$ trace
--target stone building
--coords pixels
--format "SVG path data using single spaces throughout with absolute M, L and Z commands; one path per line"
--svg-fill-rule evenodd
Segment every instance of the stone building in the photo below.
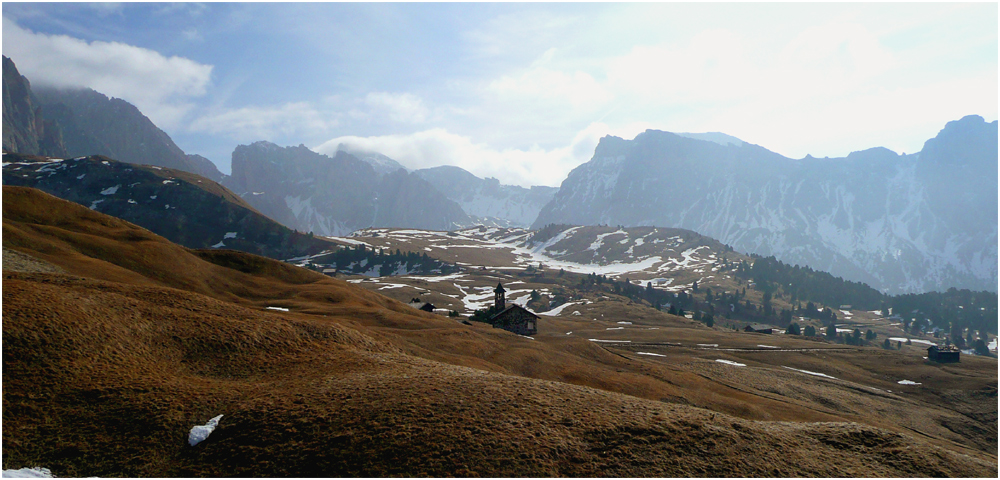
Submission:
M 505 298 L 505 290 L 500 282 L 494 291 L 495 295 L 495 300 L 494 309 L 497 313 L 493 314 L 489 319 L 494 328 L 501 328 L 522 335 L 533 335 L 537 333 L 537 322 L 539 317 L 525 308 L 515 304 L 506 305 Z

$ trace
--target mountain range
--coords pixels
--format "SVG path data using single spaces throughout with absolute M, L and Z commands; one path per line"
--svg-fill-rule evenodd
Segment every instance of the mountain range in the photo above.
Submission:
M 427 181 L 451 200 L 457 202 L 466 213 L 478 224 L 507 227 L 528 227 L 537 217 L 539 212 L 552 198 L 558 189 L 553 187 L 535 186 L 528 188 L 512 185 L 502 185 L 497 178 L 490 177 L 482 179 L 459 167 L 451 166 L 440 166 L 417 170 L 413 172 Z
M 3 131 L 3 149 L 23 154 L 57 157 L 75 157 L 93 155 L 101 155 L 129 163 L 152 165 L 183 170 L 217 181 L 223 176 L 211 161 L 196 155 L 187 155 L 174 143 L 172 139 L 134 106 L 121 99 L 108 97 L 91 89 L 32 88 L 29 81 L 19 74 L 13 60 L 3 56 Z
M 297 147 L 280 147 L 272 143 L 262 141 L 236 147 L 232 159 L 232 175 L 223 179 L 223 183 L 264 214 L 292 228 L 327 236 L 342 236 L 359 229 L 374 226 L 389 226 L 449 230 L 469 223 L 469 219 L 459 206 L 442 195 L 423 179 L 403 169 L 379 175 L 371 165 L 344 151 L 339 151 L 332 157 L 317 153 L 301 145 Z
M 59 158 L 100 155 L 126 162 L 184 170 L 222 183 L 261 213 L 294 230 L 338 237 L 362 228 L 389 227 L 451 230 L 476 225 L 540 228 L 548 224 L 647 226 L 690 229 L 719 240 L 739 250 L 829 272 L 892 294 L 958 288 L 997 290 L 997 124 L 973 115 L 950 123 L 918 153 L 902 156 L 882 147 L 855 152 L 844 158 L 791 159 L 723 133 L 673 133 L 649 130 L 630 140 L 608 136 L 601 140 L 592 159 L 572 171 L 559 188 L 503 185 L 495 178 L 480 178 L 456 166 L 443 166 L 413 170 L 382 154 L 341 144 L 332 156 L 318 154 L 305 147 L 281 147 L 264 141 L 236 147 L 232 156 L 232 176 L 223 175 L 209 159 L 184 152 L 133 105 L 91 90 L 34 89 L 9 58 L 4 57 L 4 150 Z
M 3 185 L 31 187 L 146 228 L 171 241 L 189 248 L 233 249 L 279 259 L 285 259 L 318 253 L 336 247 L 324 239 L 295 232 L 265 216 L 218 183 L 185 171 L 156 166 L 138 165 L 121 162 L 102 156 L 79 157 L 65 160 L 52 160 L 33 158 L 14 153 L 4 153 Z
M 917 153 L 902 156 L 882 147 L 856 152 L 844 158 L 818 158 L 790 159 L 753 144 L 702 140 L 650 129 L 631 140 L 608 136 L 601 140 L 592 159 L 571 172 L 552 201 L 542 209 L 532 228 L 553 224 L 606 224 L 687 228 L 718 239 L 736 249 L 826 271 L 850 280 L 864 282 L 890 294 L 959 288 L 995 290 L 997 283 L 997 121 L 987 123 L 979 116 L 970 116 L 949 123 Z

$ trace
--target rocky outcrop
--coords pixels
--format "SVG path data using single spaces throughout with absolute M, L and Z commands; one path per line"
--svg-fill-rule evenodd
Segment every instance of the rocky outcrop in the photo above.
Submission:
M 316 153 L 302 145 L 295 147 L 280 147 L 270 142 L 257 142 L 250 145 L 240 145 L 235 149 L 232 159 L 232 175 L 222 182 L 263 213 L 291 228 L 320 235 L 339 236 L 367 227 L 391 227 L 448 230 L 471 224 L 470 220 L 458 205 L 446 198 L 420 177 L 402 170 L 381 175 L 368 163 L 342 150 L 332 157 Z
M 864 282 L 888 293 L 920 292 L 954 287 L 996 291 L 997 281 L 997 121 L 989 123 L 975 115 L 950 123 L 917 154 L 899 155 L 881 147 L 853 153 L 845 158 L 818 158 L 790 159 L 755 145 L 704 141 L 650 129 L 631 140 L 608 136 L 601 140 L 591 161 L 574 169 L 534 223 L 536 228 L 551 223 L 673 227 L 690 229 L 715 238 L 742 251 L 774 256 L 787 263 L 805 265 L 851 280 Z
M 14 63 L 10 58 L 3 56 L 3 124 L 3 150 L 32 155 L 59 157 L 66 157 L 66 150 L 59 127 L 55 122 L 46 119 L 42 109 L 33 93 L 28 79 L 20 75 Z
M 172 139 L 134 106 L 122 99 L 108 97 L 91 89 L 71 89 L 39 88 L 36 94 L 47 114 L 61 129 L 68 156 L 102 155 L 124 162 L 174 168 L 220 180 L 222 175 L 213 164 L 202 157 L 191 159 L 174 143 Z
M 534 222 L 542 208 L 552 199 L 558 189 L 553 187 L 535 186 L 528 188 L 512 185 L 502 185 L 497 178 L 482 179 L 459 167 L 453 166 L 441 166 L 414 171 L 428 182 L 450 199 L 458 203 L 467 214 L 480 224 L 505 227 L 528 227 Z
M 205 157 L 195 154 L 187 154 L 186 156 L 192 167 L 196 170 L 192 172 L 217 182 L 223 181 L 221 180 L 226 176 L 220 172 L 213 162 Z

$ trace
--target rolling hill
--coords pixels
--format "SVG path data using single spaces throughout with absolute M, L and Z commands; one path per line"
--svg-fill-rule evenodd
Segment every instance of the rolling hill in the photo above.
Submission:
M 100 156 L 55 159 L 4 153 L 3 184 L 32 187 L 131 222 L 158 233 L 172 241 L 191 248 L 229 248 L 281 259 L 319 253 L 335 246 L 325 240 L 291 230 L 264 216 L 236 195 L 214 181 L 184 171 L 155 166 L 124 163 Z
M 996 476 L 996 359 L 972 358 L 948 367 L 925 362 L 913 347 L 897 351 L 841 347 L 796 338 L 725 332 L 661 312 L 656 315 L 613 298 L 587 307 L 604 308 L 609 317 L 571 316 L 541 322 L 534 339 L 421 311 L 344 281 L 238 251 L 186 249 L 130 223 L 29 188 L 3 186 L 3 247 L 63 271 L 31 272 L 29 260 L 3 272 L 4 469 L 40 465 L 58 476 L 701 476 Z M 222 414 L 218 427 L 204 443 L 188 446 L 188 430 Z M 612 312 L 630 307 L 637 314 L 626 318 Z

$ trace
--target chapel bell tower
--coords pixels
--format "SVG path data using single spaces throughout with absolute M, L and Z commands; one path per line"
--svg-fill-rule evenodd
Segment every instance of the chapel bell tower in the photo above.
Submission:
M 500 311 L 505 309 L 505 290 L 502 285 L 499 281 L 495 291 L 495 309 Z

